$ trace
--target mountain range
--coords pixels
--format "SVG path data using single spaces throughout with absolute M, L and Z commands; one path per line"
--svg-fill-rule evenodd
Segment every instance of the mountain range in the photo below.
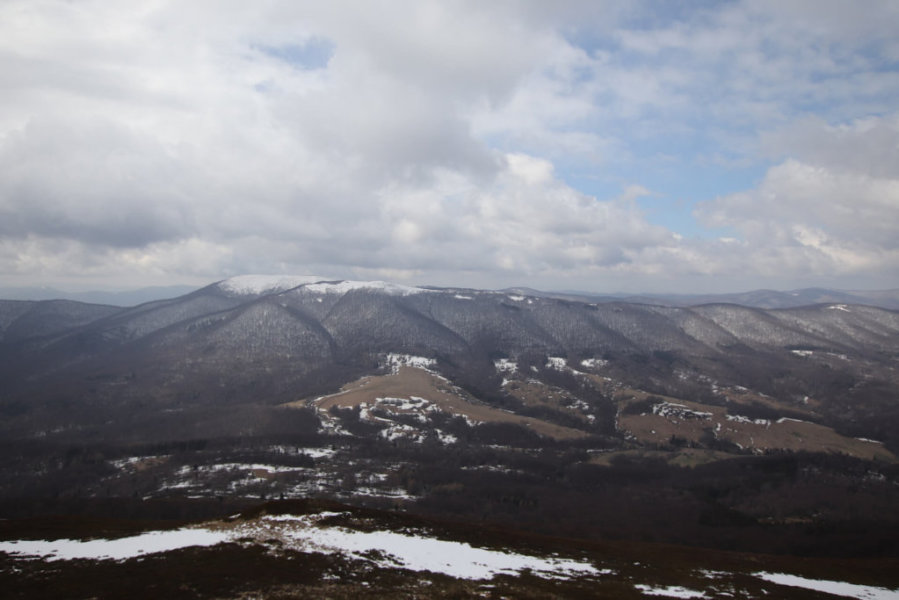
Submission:
M 724 302 L 677 305 L 657 299 L 637 302 L 520 289 L 488 290 L 404 286 L 385 282 L 329 280 L 321 277 L 238 276 L 171 298 L 124 308 L 65 300 L 0 300 L 0 513 L 12 537 L 22 518 L 60 513 L 81 518 L 224 519 L 237 510 L 250 523 L 269 523 L 252 507 L 267 501 L 335 501 L 353 516 L 360 507 L 387 512 L 352 519 L 352 527 L 402 527 L 411 514 L 474 532 L 489 526 L 491 547 L 502 547 L 513 533 L 565 539 L 564 547 L 595 556 L 597 540 L 618 540 L 758 553 L 879 560 L 899 555 L 899 459 L 899 311 L 819 291 L 801 296 L 815 303 L 771 309 Z M 615 584 L 630 590 L 620 597 L 640 597 L 632 573 Z M 378 572 L 420 586 L 377 560 Z M 630 545 L 614 549 L 648 557 L 657 551 Z M 203 555 L 212 563 L 231 555 L 220 549 Z M 771 563 L 755 553 L 740 565 Z M 33 578 L 61 577 L 32 566 Z M 878 566 L 871 581 L 893 581 Z M 515 578 L 514 590 L 527 588 L 526 580 Z M 690 575 L 691 587 L 706 576 Z
M 897 413 L 890 398 L 897 382 L 893 364 L 899 352 L 899 312 L 873 306 L 831 302 L 783 309 L 763 309 L 724 303 L 678 306 L 625 302 L 592 302 L 512 290 L 498 291 L 412 287 L 380 282 L 325 281 L 320 278 L 240 276 L 180 296 L 124 308 L 65 301 L 0 301 L 0 348 L 5 436 L 34 436 L 38 430 L 78 427 L 115 432 L 94 418 L 105 410 L 138 415 L 149 409 L 151 423 L 166 411 L 248 404 L 274 406 L 334 390 L 362 375 L 384 369 L 387 355 L 422 356 L 476 400 L 519 414 L 533 414 L 540 403 L 502 385 L 511 372 L 522 384 L 564 388 L 567 394 L 593 406 L 591 427 L 575 423 L 586 432 L 614 435 L 618 425 L 611 416 L 624 408 L 616 396 L 624 388 L 680 400 L 718 404 L 731 402 L 737 389 L 754 395 L 744 411 L 792 416 L 807 415 L 813 422 L 859 437 L 878 439 L 894 450 L 897 437 L 885 424 Z M 540 406 L 550 421 L 572 425 L 570 411 L 557 406 Z M 516 367 L 502 371 L 499 360 Z M 550 392 L 542 389 L 532 392 L 541 398 Z
M 503 290 L 509 293 L 540 297 L 552 297 L 584 302 L 626 302 L 675 306 L 688 306 L 712 303 L 729 303 L 758 308 L 785 308 L 828 303 L 861 304 L 899 310 L 899 289 L 873 290 L 841 290 L 821 288 L 806 288 L 786 291 L 768 290 L 758 290 L 736 293 L 679 294 L 675 293 L 645 294 L 620 293 L 614 294 L 602 294 L 574 291 L 543 291 L 525 287 L 516 287 Z M 66 300 L 123 307 L 127 307 L 186 294 L 196 290 L 196 286 L 173 285 L 148 287 L 118 291 L 103 291 L 99 290 L 74 292 L 47 287 L 0 287 L 0 298 L 10 300 Z M 295 279 L 289 276 L 249 276 L 256 280 L 289 281 Z M 235 278 L 248 280 L 247 275 Z M 321 277 L 317 280 L 325 280 L 329 278 Z

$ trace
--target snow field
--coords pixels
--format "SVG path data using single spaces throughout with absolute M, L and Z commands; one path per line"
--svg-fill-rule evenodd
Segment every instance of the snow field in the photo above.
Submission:
M 891 590 L 886 588 L 853 584 L 844 582 L 823 580 L 816 580 L 788 574 L 780 573 L 756 572 L 754 576 L 776 584 L 801 588 L 824 592 L 829 594 L 864 600 L 899 600 L 899 590 Z
M 322 520 L 341 514 L 328 512 L 314 515 L 271 515 L 235 524 L 216 524 L 215 528 L 187 528 L 169 531 L 157 531 L 114 540 L 73 540 L 0 542 L 0 551 L 22 556 L 42 557 L 49 560 L 93 559 L 98 560 L 121 560 L 188 547 L 206 546 L 252 538 L 254 544 L 276 538 L 287 548 L 298 551 L 345 555 L 349 558 L 368 561 L 385 568 L 397 568 L 446 574 L 452 577 L 475 580 L 490 579 L 499 574 L 516 575 L 526 569 L 542 577 L 559 578 L 590 575 L 595 576 L 611 573 L 596 569 L 591 563 L 556 557 L 546 558 L 512 552 L 476 548 L 467 543 L 436 539 L 422 534 L 417 535 L 387 531 L 362 532 L 345 528 L 322 525 Z
M 670 598 L 695 599 L 703 599 L 708 597 L 704 593 L 679 586 L 670 586 L 656 587 L 644 584 L 639 584 L 634 586 L 645 595 L 652 596 L 661 596 Z

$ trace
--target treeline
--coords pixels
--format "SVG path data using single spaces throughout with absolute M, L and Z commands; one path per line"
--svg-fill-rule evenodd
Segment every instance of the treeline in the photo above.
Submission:
M 425 452 L 396 475 L 398 482 L 411 492 L 422 496 L 413 509 L 431 515 L 497 523 L 545 534 L 596 539 L 630 539 L 748 551 L 814 555 L 853 556 L 899 556 L 899 518 L 889 507 L 899 501 L 896 468 L 872 472 L 872 464 L 842 456 L 791 454 L 737 458 L 688 469 L 671 466 L 658 459 L 621 458 L 609 466 L 590 465 L 571 452 L 512 453 L 497 456 L 481 456 L 481 466 L 467 464 L 467 459 L 429 461 Z

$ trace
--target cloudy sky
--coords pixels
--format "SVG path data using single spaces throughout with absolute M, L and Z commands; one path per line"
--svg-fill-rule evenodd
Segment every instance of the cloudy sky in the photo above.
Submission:
M 4 0 L 0 5 L 0 286 L 43 285 L 82 290 L 206 282 L 242 273 L 320 274 L 330 277 L 497 288 L 512 285 L 593 291 L 728 291 L 820 285 L 850 289 L 899 287 L 899 3 L 892 0 L 752 0 L 744 2 L 460 1 L 105 1 Z

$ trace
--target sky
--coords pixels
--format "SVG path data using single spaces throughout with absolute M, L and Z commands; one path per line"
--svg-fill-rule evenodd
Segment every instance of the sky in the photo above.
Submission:
M 375 279 L 415 285 L 626 292 L 704 293 L 818 286 L 846 289 L 899 288 L 899 4 L 893 0 L 590 1 L 228 1 L 3 0 L 0 4 L 0 287 L 41 286 L 78 290 L 207 283 L 242 273 L 315 274 L 337 279 Z

